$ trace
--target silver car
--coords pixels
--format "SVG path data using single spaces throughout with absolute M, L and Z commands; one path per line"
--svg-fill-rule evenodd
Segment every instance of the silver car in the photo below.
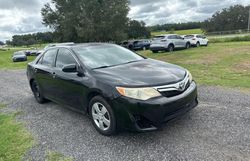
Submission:
M 157 53 L 159 51 L 166 51 L 171 52 L 178 48 L 190 48 L 191 44 L 190 45 L 190 41 L 186 40 L 179 35 L 173 34 L 170 34 L 166 35 L 162 35 L 156 36 L 154 37 L 152 43 L 151 41 L 150 49 L 153 53 Z

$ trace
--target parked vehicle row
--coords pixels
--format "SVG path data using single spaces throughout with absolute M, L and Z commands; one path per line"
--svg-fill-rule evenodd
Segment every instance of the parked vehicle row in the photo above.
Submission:
M 175 34 L 167 34 L 165 35 L 160 35 L 156 36 L 151 40 L 135 40 L 125 41 L 121 43 L 121 46 L 125 47 L 131 50 L 146 50 L 150 49 L 153 53 L 156 53 L 160 51 L 166 51 L 171 52 L 175 50 L 176 49 L 187 49 L 191 47 L 191 46 L 196 47 L 204 46 L 208 46 L 208 44 L 209 40 L 203 35 L 196 34 L 186 35 L 182 35 L 182 36 Z

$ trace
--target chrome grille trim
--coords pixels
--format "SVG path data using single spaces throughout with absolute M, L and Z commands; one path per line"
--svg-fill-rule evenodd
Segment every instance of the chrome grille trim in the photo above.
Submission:
M 177 83 L 173 84 L 166 85 L 153 87 L 155 89 L 160 92 L 175 91 L 184 91 L 189 81 L 189 77 L 187 73 L 185 77 L 182 81 L 181 81 Z

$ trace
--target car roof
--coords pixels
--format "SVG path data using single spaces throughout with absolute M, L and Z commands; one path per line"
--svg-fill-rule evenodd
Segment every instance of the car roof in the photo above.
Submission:
M 114 45 L 116 44 L 108 43 L 77 43 L 73 44 L 63 45 L 55 46 L 48 49 L 58 48 L 62 48 L 60 47 L 67 48 L 82 47 L 86 47 L 99 46 L 109 46 Z
M 165 36 L 166 36 L 179 35 L 177 34 L 163 34 L 161 35 L 156 35 L 156 37 Z

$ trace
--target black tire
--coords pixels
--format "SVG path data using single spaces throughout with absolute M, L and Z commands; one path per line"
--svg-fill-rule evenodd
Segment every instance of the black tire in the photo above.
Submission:
M 168 47 L 167 51 L 169 52 L 173 52 L 174 50 L 174 45 L 170 44 Z
M 106 136 L 110 136 L 116 134 L 116 119 L 113 111 L 111 107 L 108 103 L 103 97 L 99 96 L 97 96 L 93 97 L 90 101 L 89 106 L 89 112 L 91 119 L 92 123 L 97 131 L 101 134 Z M 106 109 L 108 113 L 108 115 L 110 122 L 110 126 L 107 128 L 109 129 L 103 130 L 97 126 L 93 117 L 92 110 L 94 104 L 97 104 L 95 103 L 99 103 L 103 105 Z M 105 117 L 104 114 L 103 117 Z
M 33 81 L 31 84 L 32 91 L 36 100 L 39 104 L 42 104 L 46 102 L 48 100 L 46 100 L 41 92 L 39 87 L 36 81 Z
M 129 50 L 133 50 L 133 45 L 129 45 L 128 48 Z
M 188 42 L 186 45 L 186 49 L 189 49 L 191 46 L 192 45 Z
M 197 42 L 196 45 L 196 47 L 200 47 L 200 42 Z
M 158 53 L 158 51 L 156 50 L 152 50 L 153 53 Z

